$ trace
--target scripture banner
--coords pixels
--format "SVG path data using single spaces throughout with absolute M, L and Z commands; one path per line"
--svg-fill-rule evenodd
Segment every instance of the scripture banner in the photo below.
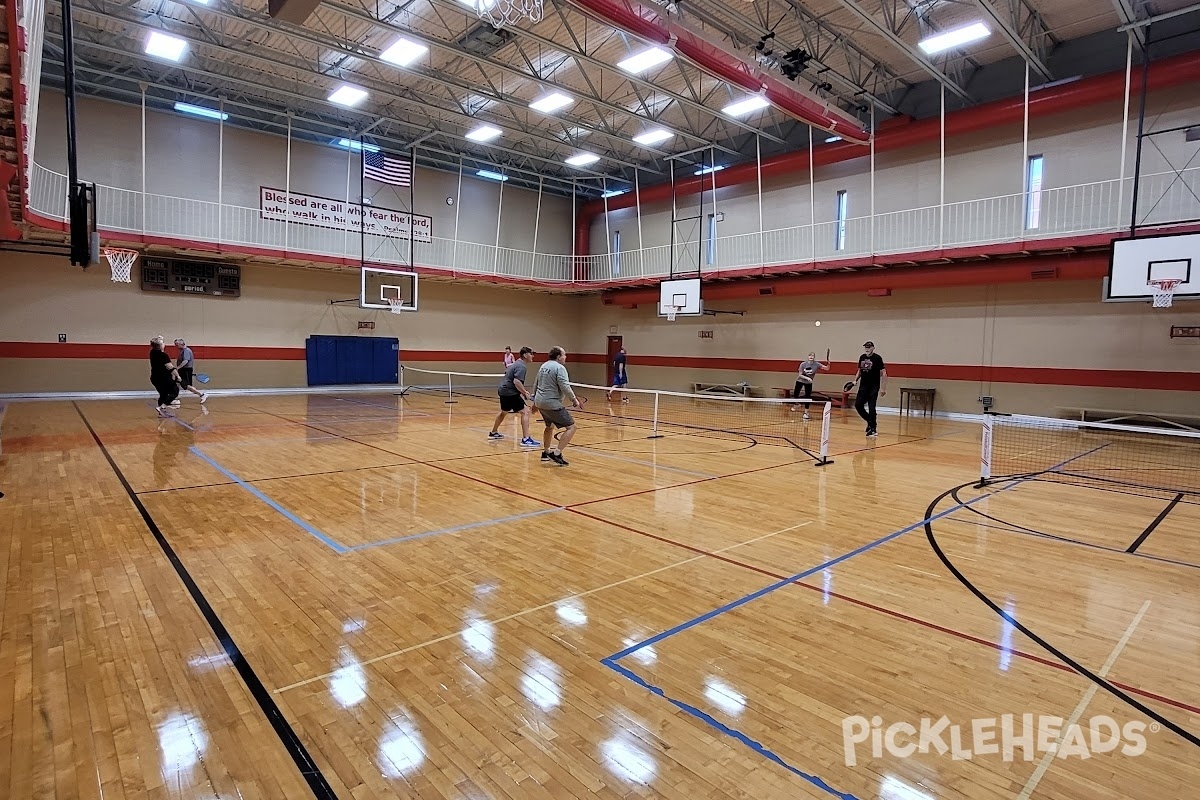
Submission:
M 380 207 L 351 204 L 338 200 L 286 191 L 268 187 L 260 187 L 260 213 L 262 218 L 357 232 L 363 230 L 365 234 L 404 239 L 414 238 L 415 242 L 428 243 L 432 242 L 432 218 Z

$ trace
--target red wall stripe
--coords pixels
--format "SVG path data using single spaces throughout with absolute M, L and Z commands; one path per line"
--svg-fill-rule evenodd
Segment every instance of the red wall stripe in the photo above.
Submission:
M 1200 372 L 1182 372 L 964 365 L 889 363 L 888 372 L 890 379 L 911 379 L 1159 390 L 1200 391 Z M 149 345 L 22 342 L 0 342 L 0 358 L 75 359 L 116 359 L 145 360 Z M 660 367 L 695 370 L 712 369 L 740 372 L 783 373 L 779 379 L 781 385 L 787 385 L 797 366 L 796 359 L 756 359 L 643 355 L 631 355 L 630 367 Z M 265 347 L 198 346 L 193 348 L 198 360 L 231 361 L 304 361 L 305 348 Z M 427 350 L 423 351 L 402 351 L 401 360 L 407 363 L 495 363 L 499 373 L 502 362 L 501 352 L 482 351 Z M 601 353 L 575 353 L 568 355 L 568 363 L 605 364 L 606 356 Z M 854 362 L 832 362 L 831 374 L 849 377 L 853 374 Z

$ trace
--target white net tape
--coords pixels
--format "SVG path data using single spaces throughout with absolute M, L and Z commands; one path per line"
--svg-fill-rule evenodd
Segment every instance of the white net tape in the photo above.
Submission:
M 1153 308 L 1167 308 L 1172 306 L 1173 293 L 1175 289 L 1182 281 L 1174 280 L 1163 280 L 1161 281 L 1151 281 L 1150 284 L 1154 289 L 1153 300 Z
M 110 265 L 112 274 L 111 281 L 128 283 L 132 282 L 131 273 L 132 267 L 138 256 L 137 251 L 121 249 L 105 249 L 104 254 Z
M 540 22 L 543 16 L 543 0 L 471 0 L 471 4 L 475 7 L 480 18 L 487 21 L 495 28 L 501 28 L 514 25 L 525 19 L 529 19 L 533 23 Z

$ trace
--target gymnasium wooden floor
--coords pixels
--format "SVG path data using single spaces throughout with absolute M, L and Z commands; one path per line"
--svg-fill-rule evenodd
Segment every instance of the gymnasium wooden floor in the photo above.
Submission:
M 214 396 L 206 414 L 188 397 L 176 420 L 158 420 L 146 400 L 10 403 L 0 412 L 0 798 L 1191 798 L 1200 782 L 1200 497 L 1124 493 L 1031 480 L 977 489 L 979 434 L 975 424 L 882 416 L 878 440 L 865 440 L 858 418 L 834 416 L 832 465 L 816 469 L 802 451 L 745 438 L 676 431 L 655 441 L 644 428 L 595 413 L 585 415 L 567 469 L 506 442 L 485 441 L 494 402 L 465 397 L 454 406 L 433 395 Z M 846 750 L 843 721 L 856 716 L 919 729 L 944 717 L 958 728 L 920 751 L 900 755 L 867 741 Z M 1025 715 L 1044 726 L 1008 757 L 979 746 L 971 721 Z M 1106 735 L 1091 743 L 1089 719 L 1144 724 L 1144 747 Z M 1044 752 L 1063 726 L 1084 725 L 1086 757 Z M 1158 519 L 1134 553 L 1125 552 Z

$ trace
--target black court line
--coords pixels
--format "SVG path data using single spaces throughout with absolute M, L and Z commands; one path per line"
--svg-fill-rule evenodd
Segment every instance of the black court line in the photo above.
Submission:
M 1044 639 L 1003 609 L 967 578 L 943 551 L 934 533 L 931 517 L 940 503 L 955 492 L 975 484 L 970 482 L 945 491 L 936 497 L 927 507 L 924 527 L 928 542 L 937 558 L 962 585 L 1002 619 L 1058 659 L 1114 697 L 1139 711 L 1181 737 L 1194 746 L 1200 747 L 1200 737 L 1150 708 L 1104 678 L 1096 674 Z
M 254 671 L 175 551 L 128 482 L 94 429 L 75 401 L 71 402 L 132 502 L 204 617 L 218 641 L 301 773 L 317 800 L 337 800 L 337 796 L 297 735 Z
M 1134 553 L 1179 503 L 1184 498 L 1184 493 L 1178 493 L 1129 547 L 1126 551 L 1128 553 Z

